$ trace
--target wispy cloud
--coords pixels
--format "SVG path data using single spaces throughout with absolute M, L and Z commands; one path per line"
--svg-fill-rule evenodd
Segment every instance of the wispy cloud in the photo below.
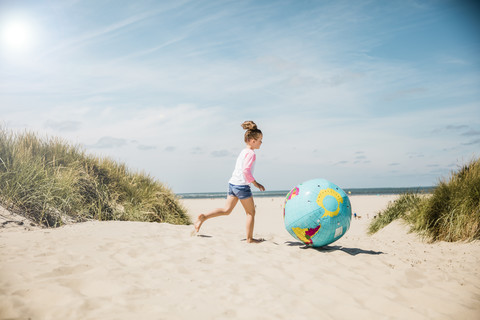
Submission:
M 141 57 L 148 56 L 153 54 L 176 43 L 183 41 L 186 38 L 181 36 L 167 41 L 166 42 L 156 46 L 150 48 L 137 51 L 111 60 L 107 62 L 110 65 L 118 65 L 118 64 L 123 62 L 124 61 L 133 59 L 137 59 Z
M 154 150 L 158 148 L 156 146 L 144 145 L 141 144 L 136 147 L 140 150 L 146 151 L 147 150 Z
M 204 152 L 203 148 L 199 147 L 194 147 L 190 149 L 192 150 L 191 151 L 190 153 L 194 155 L 199 154 L 203 154 Z
M 385 98 L 386 101 L 391 101 L 399 99 L 413 97 L 418 96 L 428 91 L 428 89 L 423 87 L 420 87 L 416 88 L 411 88 L 403 90 L 400 90 L 387 95 Z
M 480 130 L 470 129 L 469 130 L 463 133 L 462 135 L 465 136 L 476 136 L 480 135 Z
M 87 146 L 90 148 L 97 148 L 102 149 L 115 148 L 122 147 L 126 145 L 127 145 L 127 140 L 125 139 L 106 136 L 105 137 L 101 137 L 95 144 Z
M 423 158 L 425 155 L 423 153 L 415 152 L 407 152 L 407 156 L 411 159 L 418 158 Z
M 462 144 L 466 146 L 480 145 L 480 139 L 476 139 L 465 143 Z
M 64 121 L 48 120 L 45 123 L 45 127 L 53 129 L 57 131 L 63 132 L 70 131 L 78 131 L 81 127 L 82 123 L 79 121 L 74 121 L 68 120 Z
M 49 56 L 53 54 L 67 50 L 73 50 L 97 40 L 102 37 L 113 33 L 154 15 L 156 13 L 148 12 L 137 14 L 127 18 L 123 20 L 100 28 L 96 30 L 90 31 L 64 41 L 47 51 L 43 53 L 43 56 Z
M 136 146 L 137 149 L 140 150 L 144 151 L 153 150 L 157 149 L 157 147 L 153 145 L 147 145 L 143 144 L 136 140 L 132 140 L 129 142 Z
M 480 130 L 474 129 L 469 126 L 469 125 L 462 124 L 459 124 L 455 125 L 447 125 L 443 127 L 437 128 L 432 131 L 432 133 L 436 134 L 443 133 L 454 133 L 461 136 L 472 137 L 474 137 L 480 135 Z

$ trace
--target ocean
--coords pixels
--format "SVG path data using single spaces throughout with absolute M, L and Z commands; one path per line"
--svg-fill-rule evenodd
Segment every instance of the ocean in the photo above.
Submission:
M 347 188 L 343 189 L 347 194 L 352 195 L 391 195 L 407 193 L 432 193 L 435 187 L 431 186 L 423 186 L 419 187 L 410 187 L 388 188 Z M 226 198 L 226 192 L 205 192 L 203 193 L 180 193 L 176 194 L 181 198 L 186 199 L 201 199 L 222 198 Z M 290 190 L 280 190 L 276 191 L 267 191 L 263 192 L 255 191 L 253 193 L 254 197 L 285 197 Z

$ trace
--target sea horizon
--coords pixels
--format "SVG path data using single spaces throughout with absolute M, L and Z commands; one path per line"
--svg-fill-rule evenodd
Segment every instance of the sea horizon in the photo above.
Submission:
M 366 188 L 344 188 L 343 190 L 349 195 L 391 195 L 407 193 L 430 193 L 434 191 L 435 186 L 417 186 L 415 187 L 388 187 Z M 185 199 L 199 199 L 222 198 L 226 197 L 226 192 L 225 191 L 221 192 L 198 192 L 180 193 L 176 193 L 180 198 Z M 266 191 L 262 192 L 258 191 L 254 191 L 253 194 L 256 197 L 285 197 L 290 190 L 274 190 L 272 191 Z

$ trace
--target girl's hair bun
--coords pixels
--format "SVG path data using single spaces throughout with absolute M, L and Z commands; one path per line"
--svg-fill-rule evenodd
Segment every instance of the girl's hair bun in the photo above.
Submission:
M 255 130 L 257 129 L 257 125 L 252 121 L 246 121 L 241 125 L 244 130 Z
M 245 135 L 245 142 L 247 142 L 252 139 L 258 139 L 263 135 L 261 130 L 258 129 L 256 124 L 252 121 L 245 121 L 242 125 L 241 124 L 242 128 L 246 130 Z

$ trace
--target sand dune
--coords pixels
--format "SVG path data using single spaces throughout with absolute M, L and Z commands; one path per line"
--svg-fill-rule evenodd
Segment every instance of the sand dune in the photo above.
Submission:
M 0 232 L 0 319 L 277 319 L 407 319 L 480 319 L 480 243 L 426 243 L 413 234 L 408 234 L 408 228 L 397 221 L 373 236 L 366 236 L 365 231 L 370 219 L 395 196 L 352 196 L 353 210 L 363 217 L 352 221 L 352 227 L 342 239 L 322 249 L 305 248 L 283 229 L 281 198 L 258 198 L 255 236 L 265 238 L 262 244 L 245 243 L 245 216 L 239 205 L 230 216 L 207 221 L 197 236 L 191 237 L 192 226 L 129 222 L 88 222 L 52 229 L 3 228 Z M 192 215 L 223 205 L 223 200 L 182 200 Z

